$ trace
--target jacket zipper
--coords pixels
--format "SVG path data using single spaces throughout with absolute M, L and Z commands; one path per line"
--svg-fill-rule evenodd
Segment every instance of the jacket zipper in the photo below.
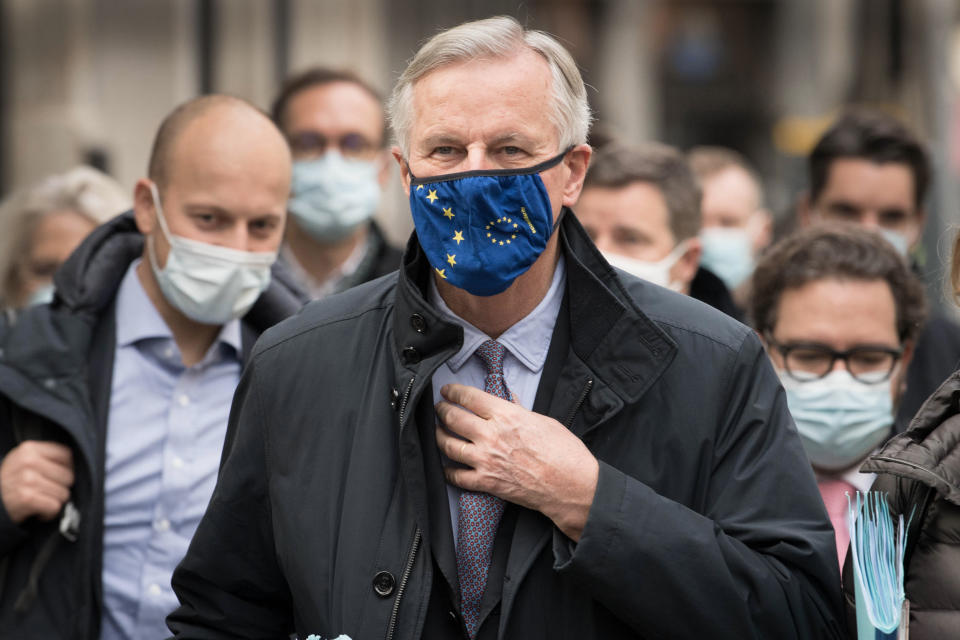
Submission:
M 414 564 L 417 552 L 421 539 L 421 530 L 417 528 L 406 566 L 397 589 L 397 593 L 393 607 L 386 636 L 386 640 L 392 640 L 396 627 L 401 601 Z
M 406 408 L 412 388 L 413 388 L 416 377 L 414 376 L 409 382 L 406 390 L 402 399 L 400 408 L 399 413 L 399 418 L 401 429 L 404 421 L 405 412 Z
M 570 428 L 577 412 L 583 404 L 593 385 L 593 378 L 588 379 L 580 396 L 577 402 L 572 409 L 564 422 L 564 427 Z

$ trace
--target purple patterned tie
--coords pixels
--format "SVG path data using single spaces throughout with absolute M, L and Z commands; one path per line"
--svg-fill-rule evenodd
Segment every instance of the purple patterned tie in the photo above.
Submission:
M 461 600 L 461 609 L 469 637 L 474 638 L 478 630 L 480 607 L 487 579 L 494 539 L 504 508 L 504 501 L 485 493 L 462 491 L 459 499 L 457 549 L 457 561 Z M 479 346 L 475 353 L 484 363 L 486 370 L 484 391 L 501 398 L 511 401 L 511 395 L 505 384 L 503 373 L 504 346 L 494 340 L 488 340 Z

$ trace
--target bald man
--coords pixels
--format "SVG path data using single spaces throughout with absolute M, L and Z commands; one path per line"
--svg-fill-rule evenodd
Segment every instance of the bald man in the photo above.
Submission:
M 56 274 L 54 302 L 32 308 L 0 325 L 0 637 L 93 639 L 160 638 L 167 635 L 164 619 L 177 602 L 169 586 L 172 571 L 183 555 L 213 491 L 232 396 L 247 354 L 260 332 L 300 308 L 300 293 L 275 276 L 274 263 L 283 234 L 291 174 L 290 152 L 284 139 L 270 120 L 246 102 L 225 96 L 206 96 L 181 105 L 164 120 L 157 133 L 147 176 L 135 184 L 133 210 L 96 229 Z

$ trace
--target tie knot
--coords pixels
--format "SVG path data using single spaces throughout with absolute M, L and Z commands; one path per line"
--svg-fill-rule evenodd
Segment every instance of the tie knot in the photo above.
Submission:
M 478 347 L 475 353 L 484 363 L 487 374 L 503 374 L 503 362 L 505 351 L 505 346 L 494 340 L 487 340 Z

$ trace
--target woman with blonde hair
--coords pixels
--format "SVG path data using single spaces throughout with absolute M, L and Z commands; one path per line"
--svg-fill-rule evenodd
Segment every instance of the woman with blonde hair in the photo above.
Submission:
M 909 603 L 909 637 L 913 640 L 955 638 L 960 628 L 960 494 L 960 370 L 950 376 L 922 406 L 905 432 L 891 439 L 862 466 L 861 471 L 879 474 L 871 490 L 887 493 L 894 522 L 902 514 L 906 522 L 910 517 L 904 561 L 904 590 Z M 955 239 L 950 275 L 953 299 L 960 305 L 960 231 Z M 848 606 L 848 623 L 855 625 L 855 605 L 851 562 L 845 562 L 844 589 Z
M 0 306 L 17 308 L 53 299 L 53 274 L 94 227 L 131 207 L 130 199 L 117 182 L 108 176 L 88 166 L 78 166 L 64 173 L 50 176 L 30 187 L 15 193 L 0 205 Z

